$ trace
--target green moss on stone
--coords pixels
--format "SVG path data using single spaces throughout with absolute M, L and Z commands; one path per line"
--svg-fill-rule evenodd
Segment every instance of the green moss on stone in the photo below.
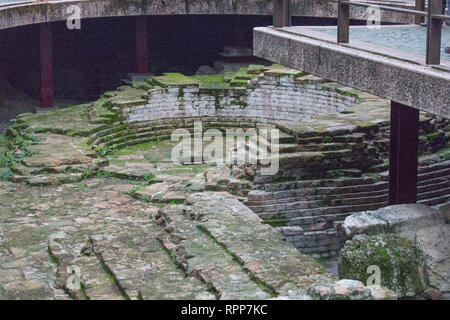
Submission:
M 184 75 L 180 73 L 165 73 L 161 76 L 153 77 L 151 82 L 157 85 L 166 88 L 169 86 L 179 86 L 183 87 L 192 86 L 200 86 L 201 82 L 201 81 L 192 77 L 189 77 Z

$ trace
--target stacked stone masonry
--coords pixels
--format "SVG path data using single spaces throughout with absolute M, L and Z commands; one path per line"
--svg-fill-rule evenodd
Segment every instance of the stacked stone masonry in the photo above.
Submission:
M 296 121 L 301 121 L 317 114 L 330 113 L 342 111 L 354 104 L 357 100 L 354 96 L 340 94 L 334 88 L 316 84 L 306 84 L 300 80 L 296 81 L 293 75 L 289 75 L 277 77 L 266 75 L 255 81 L 246 88 L 239 88 L 223 91 L 205 93 L 197 86 L 180 87 L 175 85 L 164 88 L 153 89 L 149 94 L 149 101 L 144 105 L 127 107 L 120 110 L 126 122 L 141 122 L 174 118 L 209 117 L 240 117 L 263 122 L 279 120 Z

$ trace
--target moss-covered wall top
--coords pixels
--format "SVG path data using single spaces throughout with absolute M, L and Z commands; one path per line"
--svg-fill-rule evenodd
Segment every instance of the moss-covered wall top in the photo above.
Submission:
M 252 65 L 247 68 L 242 68 L 237 72 L 228 72 L 224 74 L 197 76 L 188 76 L 178 73 L 166 73 L 161 76 L 147 78 L 145 82 L 134 82 L 127 86 L 121 87 L 118 91 L 105 93 L 104 97 L 109 99 L 109 108 L 119 114 L 125 122 L 143 122 L 164 119 L 198 117 L 238 117 L 267 122 L 280 120 L 295 121 L 301 121 L 317 114 L 343 111 L 358 101 L 358 95 L 349 88 L 341 88 L 336 84 L 307 74 L 303 72 L 278 65 L 266 66 Z

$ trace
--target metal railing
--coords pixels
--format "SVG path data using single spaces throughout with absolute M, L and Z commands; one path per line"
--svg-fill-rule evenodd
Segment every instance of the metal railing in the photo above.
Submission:
M 427 18 L 426 64 L 439 65 L 441 54 L 441 42 L 442 22 L 446 20 L 450 21 L 450 16 L 442 14 L 442 0 L 428 0 L 429 5 L 427 11 L 425 11 L 425 0 L 416 0 L 416 4 L 415 9 L 410 9 L 385 5 L 376 5 L 378 4 L 346 0 L 332 0 L 330 1 L 338 4 L 337 30 L 337 43 L 349 43 L 350 15 L 350 6 L 356 6 L 368 8 L 376 6 L 380 10 L 407 14 L 416 16 L 415 20 L 418 25 L 421 22 L 423 17 Z M 274 0 L 274 6 L 273 27 L 286 27 L 291 25 L 290 8 L 291 0 Z

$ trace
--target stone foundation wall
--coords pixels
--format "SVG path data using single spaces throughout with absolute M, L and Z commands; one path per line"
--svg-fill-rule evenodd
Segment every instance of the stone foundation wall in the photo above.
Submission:
M 122 114 L 126 122 L 142 122 L 163 119 L 193 117 L 242 117 L 267 122 L 279 120 L 295 121 L 295 122 L 310 118 L 314 115 L 342 111 L 356 103 L 358 99 L 351 95 L 347 95 L 334 88 L 318 84 L 309 84 L 298 81 L 292 76 L 274 77 L 276 76 L 266 76 L 252 81 L 247 88 L 234 88 L 230 90 L 219 90 L 215 91 L 203 90 L 197 86 L 182 87 L 178 86 L 170 86 L 151 90 L 146 104 L 122 108 Z

